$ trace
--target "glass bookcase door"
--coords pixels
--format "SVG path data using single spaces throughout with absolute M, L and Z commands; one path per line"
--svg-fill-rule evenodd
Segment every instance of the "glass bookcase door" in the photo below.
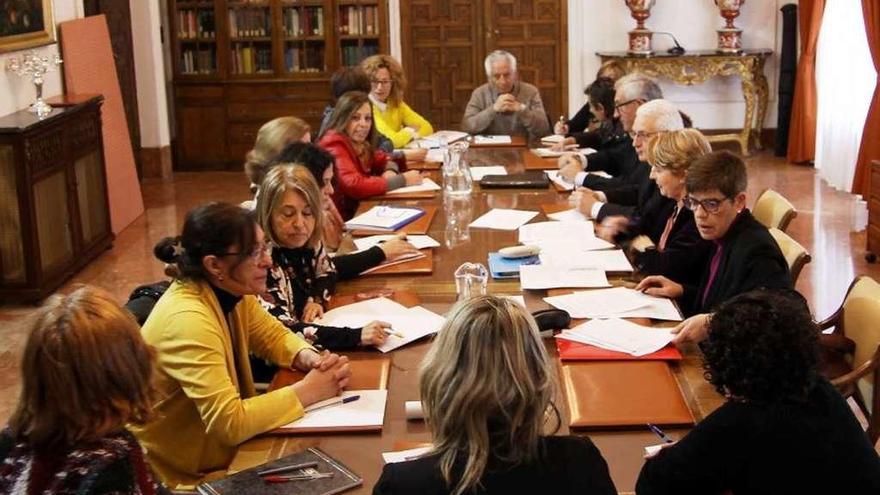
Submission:
M 178 73 L 185 76 L 205 76 L 216 75 L 218 70 L 217 57 L 217 26 L 213 1 L 190 1 L 186 2 L 178 2 L 174 20 L 179 44 L 178 51 Z
M 229 68 L 230 74 L 240 76 L 265 76 L 274 74 L 272 58 L 272 30 L 273 22 L 271 5 L 268 1 L 256 2 L 235 2 L 229 1 L 227 11 L 227 19 L 230 44 L 230 51 Z

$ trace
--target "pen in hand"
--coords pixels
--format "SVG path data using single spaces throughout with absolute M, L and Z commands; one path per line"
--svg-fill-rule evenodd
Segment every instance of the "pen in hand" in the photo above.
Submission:
M 659 436 L 665 443 L 675 443 L 675 441 L 673 440 L 660 429 L 652 424 L 648 423 L 647 425 L 649 429 Z

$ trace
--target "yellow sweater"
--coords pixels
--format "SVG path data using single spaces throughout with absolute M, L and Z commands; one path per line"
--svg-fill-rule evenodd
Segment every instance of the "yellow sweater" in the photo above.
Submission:
M 405 103 L 401 101 L 398 106 L 387 105 L 384 112 L 374 101 L 372 104 L 376 130 L 387 137 L 391 140 L 395 148 L 401 148 L 407 144 L 412 138 L 411 134 L 403 128 L 406 127 L 419 127 L 418 135 L 421 137 L 432 134 L 434 131 L 430 123 L 420 115 L 414 111 Z
M 227 468 L 236 452 L 237 446 L 252 437 L 293 421 L 303 415 L 303 407 L 291 387 L 256 396 L 248 356 L 248 350 L 282 367 L 289 367 L 298 352 L 310 347 L 264 310 L 254 296 L 244 296 L 230 315 L 231 329 L 227 324 L 215 294 L 207 283 L 175 281 L 158 302 L 142 329 L 143 336 L 157 351 L 157 402 L 154 408 L 155 417 L 147 425 L 130 427 L 143 446 L 155 471 L 170 485 L 195 483 L 204 473 Z

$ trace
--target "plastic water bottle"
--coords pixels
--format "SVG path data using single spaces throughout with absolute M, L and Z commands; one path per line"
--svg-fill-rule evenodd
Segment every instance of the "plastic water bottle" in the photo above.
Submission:
M 445 191 L 449 194 L 454 195 L 469 195 L 472 191 L 472 178 L 468 164 L 465 156 L 468 148 L 468 143 L 463 141 L 459 141 L 446 148 L 444 154 L 443 174 Z
M 479 263 L 465 262 L 457 268 L 454 274 L 456 285 L 458 300 L 464 299 L 479 295 L 485 295 L 487 292 L 488 272 L 485 266 Z

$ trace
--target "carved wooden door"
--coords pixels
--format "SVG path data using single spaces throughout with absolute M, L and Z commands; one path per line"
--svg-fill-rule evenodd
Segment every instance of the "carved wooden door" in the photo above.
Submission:
M 538 86 L 552 120 L 567 110 L 567 84 L 566 1 L 559 0 L 403 0 L 401 6 L 403 64 L 409 83 L 406 97 L 409 105 L 428 119 L 436 129 L 458 129 L 472 90 L 487 81 L 482 61 L 491 50 L 502 49 L 510 51 L 518 58 L 518 69 L 522 80 Z
M 485 55 L 483 49 L 483 11 L 481 0 L 413 0 L 401 2 L 403 62 L 409 85 L 406 97 L 409 105 L 428 119 L 436 130 L 458 128 L 472 90 L 487 80 L 481 63 Z

